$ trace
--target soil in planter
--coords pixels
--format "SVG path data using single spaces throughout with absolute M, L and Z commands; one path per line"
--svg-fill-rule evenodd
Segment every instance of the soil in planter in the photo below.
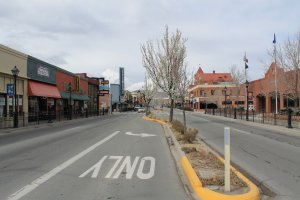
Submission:
M 173 132 L 179 143 L 182 149 L 186 154 L 192 166 L 197 174 L 203 185 L 203 186 L 220 193 L 226 193 L 224 190 L 224 165 L 210 149 L 202 142 L 197 139 L 197 140 L 192 143 L 186 143 L 183 139 L 183 135 L 173 130 Z M 243 182 L 236 174 L 231 171 L 230 179 L 231 185 L 231 190 L 230 194 L 241 194 L 247 192 L 249 189 L 246 183 Z

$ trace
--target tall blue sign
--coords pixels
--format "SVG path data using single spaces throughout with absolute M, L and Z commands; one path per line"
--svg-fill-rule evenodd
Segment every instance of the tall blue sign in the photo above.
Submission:
M 7 84 L 7 96 L 14 96 L 14 84 Z

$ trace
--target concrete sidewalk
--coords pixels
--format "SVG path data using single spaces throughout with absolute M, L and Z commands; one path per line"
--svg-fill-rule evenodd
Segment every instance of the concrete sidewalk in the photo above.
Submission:
M 239 119 L 234 119 L 226 117 L 214 115 L 211 115 L 198 112 L 189 112 L 189 114 L 194 114 L 196 115 L 208 117 L 221 119 L 225 121 L 232 122 L 237 122 L 244 125 L 260 128 L 270 131 L 274 131 L 279 132 L 283 134 L 288 135 L 300 137 L 300 130 L 298 129 L 293 128 L 289 128 L 281 126 L 266 124 L 259 123 L 250 121 L 247 121 Z

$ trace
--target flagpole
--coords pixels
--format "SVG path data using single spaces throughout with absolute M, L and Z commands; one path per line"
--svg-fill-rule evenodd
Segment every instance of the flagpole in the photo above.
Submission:
M 274 55 L 275 71 L 274 69 L 275 77 L 275 93 L 276 91 L 275 96 L 275 113 L 278 114 L 278 95 L 277 80 L 277 69 L 276 54 L 276 38 L 274 33 L 274 38 L 273 42 L 274 46 Z
M 246 55 L 246 51 L 244 56 L 245 68 L 245 76 L 246 80 L 245 85 L 245 89 L 246 105 L 246 118 L 247 122 L 249 120 L 248 115 L 249 117 L 249 101 L 248 92 L 248 88 L 249 84 L 247 75 L 248 65 L 247 66 L 248 60 Z

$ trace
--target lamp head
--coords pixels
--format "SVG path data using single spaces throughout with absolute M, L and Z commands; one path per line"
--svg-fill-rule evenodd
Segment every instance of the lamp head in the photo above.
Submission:
M 247 85 L 245 86 L 249 86 L 249 83 L 247 79 L 245 84 Z
M 14 76 L 18 76 L 19 72 L 19 70 L 15 65 L 14 67 L 11 71 L 13 75 Z

